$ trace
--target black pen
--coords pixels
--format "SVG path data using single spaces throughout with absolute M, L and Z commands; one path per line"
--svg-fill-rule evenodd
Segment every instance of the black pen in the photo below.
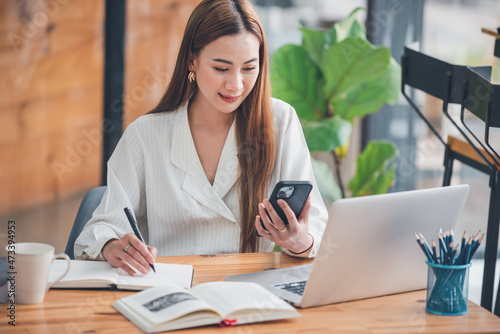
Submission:
M 144 240 L 139 230 L 136 222 L 129 209 L 127 207 L 125 208 L 124 209 L 125 213 L 134 232 L 136 236 L 139 240 L 145 244 Z M 155 273 L 157 273 L 153 264 L 150 264 L 151 267 Z

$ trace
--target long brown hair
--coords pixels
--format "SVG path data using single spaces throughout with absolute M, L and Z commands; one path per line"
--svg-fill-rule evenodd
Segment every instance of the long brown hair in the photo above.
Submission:
M 253 89 L 235 112 L 236 132 L 240 173 L 239 179 L 241 227 L 240 252 L 253 252 L 258 250 L 258 240 L 254 232 L 254 220 L 258 212 L 258 203 L 266 197 L 268 183 L 273 169 L 276 149 L 275 144 L 273 118 L 270 102 L 271 93 L 269 80 L 267 46 L 263 30 L 254 8 L 247 0 L 203 0 L 193 11 L 188 21 L 178 55 L 172 78 L 165 93 L 158 104 L 150 113 L 173 111 L 188 101 L 197 88 L 196 83 L 190 83 L 187 79 L 190 53 L 196 57 L 205 46 L 220 37 L 227 35 L 235 35 L 245 31 L 252 33 L 257 37 L 260 43 L 259 54 L 259 74 Z

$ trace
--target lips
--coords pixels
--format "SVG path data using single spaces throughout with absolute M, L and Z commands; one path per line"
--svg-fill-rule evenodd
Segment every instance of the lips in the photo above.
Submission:
M 228 103 L 232 103 L 237 101 L 241 95 L 235 96 L 224 95 L 219 93 L 218 93 L 221 99 L 226 102 Z

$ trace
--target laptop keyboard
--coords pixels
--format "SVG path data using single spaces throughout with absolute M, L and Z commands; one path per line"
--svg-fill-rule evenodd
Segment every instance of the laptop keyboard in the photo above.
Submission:
M 304 280 L 302 281 L 298 281 L 294 282 L 284 283 L 273 285 L 273 287 L 285 290 L 302 296 L 304 292 L 307 281 L 308 280 Z

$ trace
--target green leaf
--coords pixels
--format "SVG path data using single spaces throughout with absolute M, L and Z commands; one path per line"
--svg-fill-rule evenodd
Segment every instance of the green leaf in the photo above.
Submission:
M 327 199 L 333 202 L 334 201 L 342 197 L 341 191 L 339 187 L 335 181 L 332 170 L 329 167 L 325 162 L 316 160 L 311 157 L 311 162 L 317 185 L 320 192 L 323 198 Z
M 303 48 L 307 51 L 311 58 L 314 60 L 318 67 L 322 66 L 323 59 L 323 55 L 324 51 L 327 47 L 325 38 L 326 38 L 324 31 L 314 29 L 310 29 L 303 27 L 299 28 L 302 32 L 303 36 L 302 40 L 302 44 Z
M 389 187 L 394 183 L 396 166 L 392 165 L 387 171 L 386 173 L 381 173 L 376 179 L 372 187 L 370 194 L 374 195 L 378 194 L 382 194 L 386 193 Z
M 286 45 L 276 51 L 272 59 L 271 78 L 272 82 L 273 96 L 281 99 L 292 105 L 295 109 L 300 119 L 307 120 L 314 120 L 322 118 L 326 114 L 327 106 L 321 90 L 324 80 L 321 71 L 309 56 L 303 47 L 295 45 Z
M 402 71 L 401 67 L 394 58 L 391 57 L 389 66 L 388 71 L 381 76 L 380 81 L 380 94 L 386 96 L 386 102 L 390 104 L 394 104 L 398 99 L 400 95 L 401 87 L 401 83 Z
M 336 117 L 332 117 L 316 121 L 309 122 L 303 121 L 302 127 L 307 144 L 310 151 L 316 151 L 329 152 L 348 143 L 352 130 L 352 125 L 349 121 Z
M 344 95 L 351 91 L 358 89 L 360 85 L 370 81 L 380 76 L 386 71 L 390 64 L 391 57 L 389 49 L 384 47 L 375 47 L 365 40 L 358 38 L 348 38 L 342 42 L 327 49 L 324 55 L 324 73 L 326 81 L 324 88 L 324 96 L 331 102 L 338 98 L 344 98 Z
M 380 193 L 385 192 L 394 180 L 394 166 L 387 171 L 387 164 L 398 155 L 398 149 L 393 143 L 386 141 L 370 141 L 363 152 L 358 157 L 356 163 L 356 170 L 355 175 L 351 180 L 348 185 L 353 197 L 368 195 L 372 195 Z
M 335 111 L 335 115 L 346 119 L 352 121 L 354 117 L 362 117 L 377 111 L 382 107 L 384 103 L 395 103 L 399 97 L 401 84 L 401 67 L 392 57 L 389 66 L 382 75 L 362 84 L 357 88 L 339 97 L 332 102 L 332 106 Z
M 333 25 L 331 29 L 327 33 L 329 45 L 333 45 L 342 42 L 344 39 L 352 37 L 353 38 L 359 38 L 366 39 L 366 30 L 365 26 L 358 21 L 355 17 L 356 13 L 365 9 L 362 7 L 356 7 L 344 20 L 340 21 Z

